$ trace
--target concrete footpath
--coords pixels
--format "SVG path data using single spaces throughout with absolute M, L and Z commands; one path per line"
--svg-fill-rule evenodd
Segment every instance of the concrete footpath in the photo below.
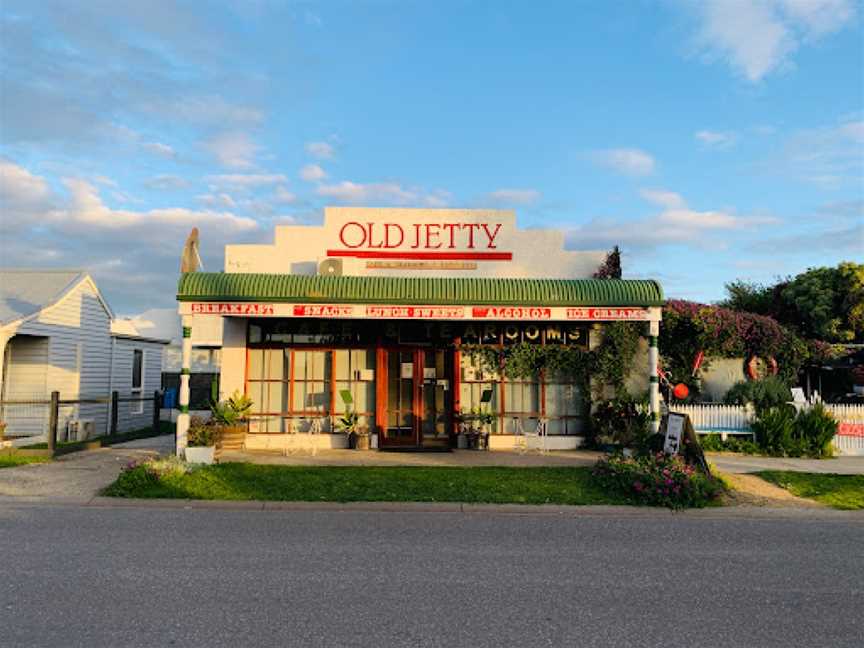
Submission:
M 32 464 L 0 470 L 0 496 L 37 497 L 46 497 L 58 500 L 80 501 L 91 498 L 115 480 L 124 466 L 134 460 L 166 453 L 173 451 L 174 435 L 163 435 L 158 437 L 146 438 L 95 450 L 71 453 L 48 463 Z

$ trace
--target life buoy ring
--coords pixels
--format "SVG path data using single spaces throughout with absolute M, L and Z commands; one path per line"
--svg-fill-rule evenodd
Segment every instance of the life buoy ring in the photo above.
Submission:
M 749 380 L 755 381 L 770 375 L 778 375 L 779 367 L 777 360 L 771 356 L 764 359 L 752 354 L 745 363 L 745 373 Z

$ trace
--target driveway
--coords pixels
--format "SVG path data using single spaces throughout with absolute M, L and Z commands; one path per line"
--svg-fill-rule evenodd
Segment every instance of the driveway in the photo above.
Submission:
M 116 479 L 123 466 L 135 459 L 173 452 L 174 435 L 163 435 L 158 437 L 137 440 L 101 449 L 73 453 L 63 456 L 52 462 L 41 464 L 33 464 L 0 470 L 0 495 L 11 496 L 77 500 L 89 499 Z

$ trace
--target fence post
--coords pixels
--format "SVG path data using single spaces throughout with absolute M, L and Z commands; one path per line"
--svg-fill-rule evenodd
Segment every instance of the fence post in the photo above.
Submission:
M 154 434 L 159 434 L 161 411 L 161 395 L 159 390 L 155 390 L 153 394 L 153 430 Z
M 118 415 L 119 395 L 117 391 L 112 391 L 111 396 L 111 412 L 110 435 L 116 435 L 118 430 Z
M 49 416 L 49 422 L 47 438 L 47 448 L 53 454 L 56 449 L 57 431 L 59 416 L 59 391 L 52 391 L 51 396 Z

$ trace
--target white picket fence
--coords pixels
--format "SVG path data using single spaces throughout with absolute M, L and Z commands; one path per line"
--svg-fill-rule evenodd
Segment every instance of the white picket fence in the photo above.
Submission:
M 750 423 L 755 413 L 750 407 L 706 403 L 691 405 L 675 405 L 670 409 L 678 413 L 687 414 L 692 422 L 696 431 L 701 434 L 720 434 L 724 440 L 729 435 L 751 435 Z M 840 431 L 833 441 L 837 450 L 844 455 L 864 455 L 864 435 L 861 431 L 861 426 L 864 426 L 864 405 L 849 405 L 825 404 L 826 408 L 840 424 Z

